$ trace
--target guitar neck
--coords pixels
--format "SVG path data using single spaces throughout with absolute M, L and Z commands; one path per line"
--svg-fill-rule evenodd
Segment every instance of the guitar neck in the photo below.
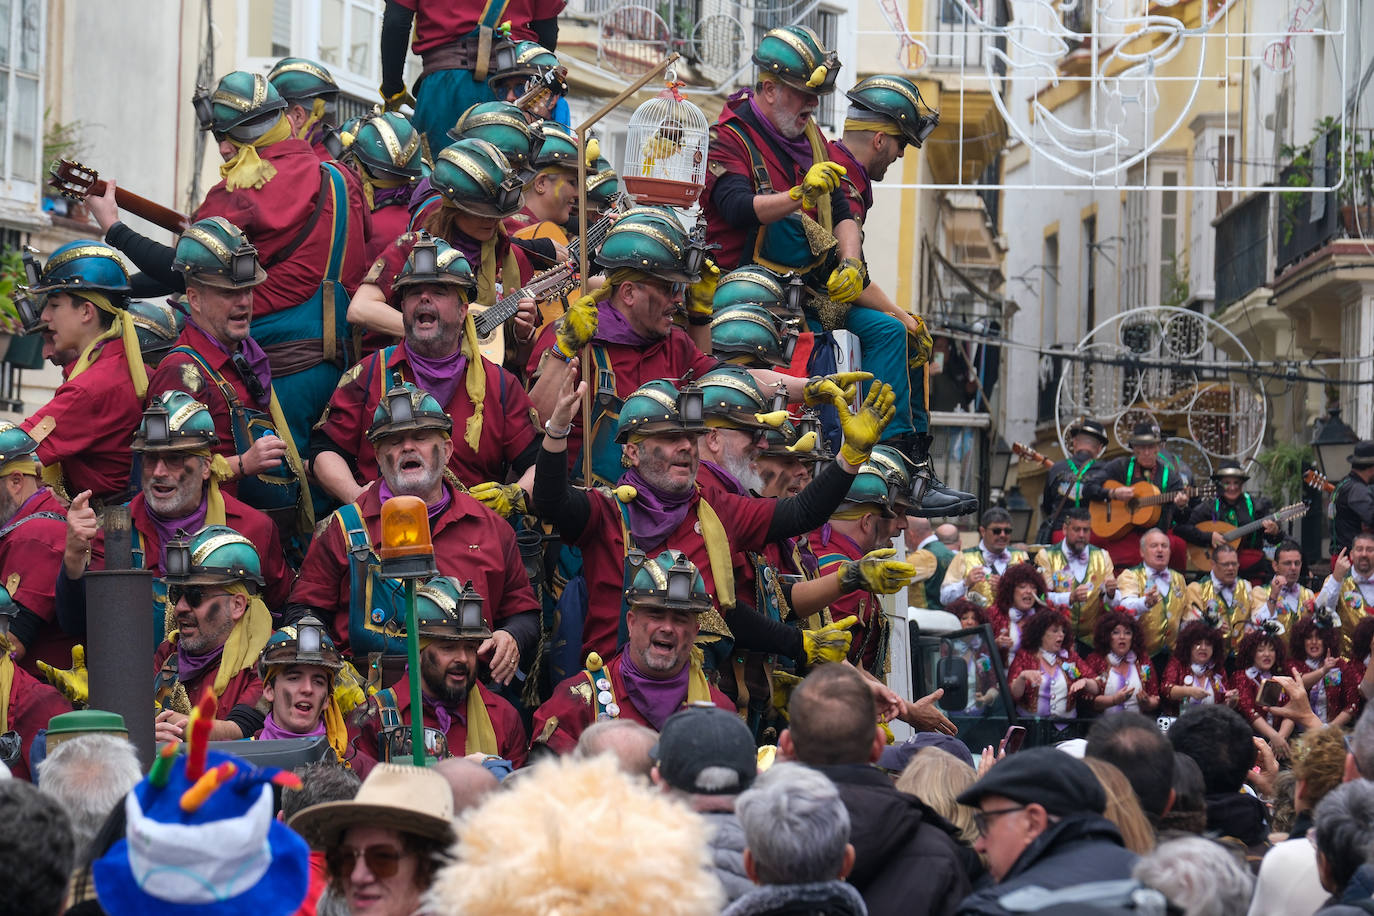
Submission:
M 120 187 L 116 187 L 115 198 L 120 208 L 149 221 L 169 231 L 179 233 L 185 230 L 189 224 L 189 220 L 183 214 Z M 101 179 L 92 183 L 90 194 L 97 196 L 103 195 L 107 189 L 107 183 Z
M 1261 528 L 1266 521 L 1282 522 L 1306 513 L 1305 507 L 1301 507 L 1303 511 L 1297 511 L 1298 507 L 1296 505 L 1240 526 L 1225 534 L 1224 539 L 1228 542 L 1236 541 Z
M 1200 494 L 1196 487 L 1186 487 L 1179 491 L 1174 491 L 1166 492 L 1144 497 L 1138 497 L 1133 503 L 1139 507 L 1161 505 L 1172 501 L 1178 492 L 1183 492 L 1187 494 L 1190 499 Z
M 475 317 L 474 321 L 479 337 L 485 337 L 507 320 L 515 316 L 519 309 L 519 301 L 523 298 L 538 298 L 545 290 L 557 286 L 574 273 L 570 263 L 563 263 L 532 278 L 529 284 L 513 293 L 506 295 Z
M 596 221 L 587 231 L 587 238 L 591 248 L 596 249 L 601 243 L 613 223 L 613 216 L 607 214 Z M 577 260 L 581 251 L 580 238 L 574 238 L 568 244 L 568 255 L 570 259 Z

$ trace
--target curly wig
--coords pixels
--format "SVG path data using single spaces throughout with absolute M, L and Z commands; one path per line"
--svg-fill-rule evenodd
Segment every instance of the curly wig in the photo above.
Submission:
M 1306 659 L 1307 655 L 1305 644 L 1308 637 L 1315 633 L 1320 637 L 1327 653 L 1333 656 L 1340 656 L 1339 630 L 1335 627 L 1318 625 L 1319 615 L 1307 614 L 1301 617 L 1292 629 L 1289 642 L 1289 652 L 1292 659 L 1298 661 Z
M 944 610 L 961 619 L 967 614 L 973 614 L 978 626 L 988 623 L 987 615 L 983 608 L 967 598 L 962 597 L 945 606 Z
M 1374 641 L 1374 616 L 1364 616 L 1354 630 L 1351 638 L 1352 642 L 1351 656 L 1353 660 L 1362 661 L 1369 655 L 1371 642 Z
M 540 763 L 520 775 L 508 789 L 492 794 L 479 806 L 468 811 L 459 822 L 452 862 L 439 869 L 426 901 L 426 911 L 511 916 L 536 913 L 551 916 L 716 916 L 724 902 L 719 883 L 702 877 L 710 873 L 711 861 L 704 822 L 683 804 L 621 773 L 610 756 L 585 760 L 561 759 Z
M 1225 655 L 1225 641 L 1221 631 L 1201 620 L 1195 620 L 1184 625 L 1177 636 L 1173 656 L 1186 668 L 1192 664 L 1191 657 L 1193 648 L 1198 642 L 1207 641 L 1212 645 L 1212 664 L 1219 666 L 1224 665 Z
M 1037 595 L 1044 596 L 1048 589 L 1045 579 L 1035 564 L 1028 561 L 1009 566 L 1001 577 L 995 595 L 995 603 L 998 610 L 1004 614 L 1012 607 L 1016 587 L 1029 582 L 1034 584 Z
M 1144 657 L 1146 643 L 1142 626 L 1134 616 L 1123 612 L 1111 612 L 1101 616 L 1094 628 L 1093 637 L 1094 650 L 1105 657 L 1111 650 L 1111 635 L 1116 626 L 1125 626 L 1130 629 L 1132 638 L 1131 649 Z
M 1042 609 L 1029 618 L 1022 628 L 1021 635 L 1021 648 L 1033 652 L 1039 651 L 1045 634 L 1051 627 L 1059 626 L 1065 635 L 1063 648 L 1071 644 L 1071 631 L 1068 618 L 1063 614 L 1055 610 Z
M 1241 671 L 1254 665 L 1254 658 L 1258 649 L 1265 644 L 1271 645 L 1275 653 L 1275 662 L 1272 670 L 1277 673 L 1284 673 L 1288 654 L 1281 636 L 1256 629 L 1250 632 L 1242 639 L 1237 648 L 1237 665 Z

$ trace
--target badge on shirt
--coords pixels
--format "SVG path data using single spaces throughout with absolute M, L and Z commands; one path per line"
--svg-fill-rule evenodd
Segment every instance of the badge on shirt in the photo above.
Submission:
M 189 393 L 194 394 L 199 392 L 203 384 L 201 374 L 198 366 L 192 362 L 184 363 L 180 368 L 180 373 L 184 389 Z

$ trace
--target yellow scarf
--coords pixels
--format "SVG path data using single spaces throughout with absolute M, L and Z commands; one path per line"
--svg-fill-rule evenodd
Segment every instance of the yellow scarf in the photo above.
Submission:
M 313 531 L 316 522 L 306 475 L 303 464 L 273 386 L 269 392 L 269 412 L 278 436 L 283 440 L 286 448 L 286 461 L 289 468 L 301 485 L 301 497 L 298 509 L 298 528 L 303 533 Z
M 226 525 L 226 511 L 223 498 L 218 484 L 233 477 L 233 473 L 223 455 L 213 454 L 206 448 L 189 451 L 190 454 L 210 459 L 211 472 L 208 482 L 206 497 L 207 513 L 204 525 Z
M 231 191 L 249 187 L 259 190 L 277 174 L 275 167 L 259 157 L 257 150 L 289 138 L 291 134 L 289 121 L 282 115 L 276 124 L 257 139 L 248 143 L 241 142 L 230 138 L 230 142 L 237 148 L 236 154 L 220 166 L 220 173 L 225 182 L 226 189 Z
M 467 313 L 464 324 L 464 339 L 460 348 L 467 360 L 464 379 L 465 389 L 473 406 L 473 411 L 466 421 L 464 432 L 464 441 L 474 452 L 478 450 L 484 418 L 485 388 L 485 370 L 472 312 Z
M 233 583 L 225 589 L 231 594 L 240 594 L 248 597 L 248 609 L 235 625 L 226 641 L 213 685 L 213 691 L 217 698 L 222 695 L 232 677 L 241 670 L 254 667 L 272 633 L 272 623 L 270 613 L 259 596 L 251 594 L 243 583 Z
M 67 376 L 68 381 L 74 379 L 90 368 L 98 358 L 105 343 L 116 338 L 121 338 L 124 344 L 125 354 L 136 395 L 141 399 L 146 396 L 148 384 L 147 373 L 143 361 L 134 323 L 126 318 L 125 311 L 115 306 L 105 294 L 89 290 L 82 290 L 75 294 L 79 298 L 87 300 L 100 309 L 114 316 L 111 326 L 94 339 L 82 352 L 74 362 Z
M 296 139 L 305 140 L 313 126 L 323 118 L 325 111 L 325 100 L 321 97 L 316 97 L 312 101 L 310 114 L 302 126 L 300 130 L 293 135 Z
M 492 305 L 498 300 L 496 252 L 498 240 L 508 238 L 504 226 L 498 224 L 496 235 L 481 244 L 481 262 L 478 266 L 476 302 L 483 305 Z M 504 292 L 509 293 L 519 288 L 520 278 L 520 268 L 512 245 L 508 249 L 501 270 L 501 276 Z
M 14 674 L 14 663 L 10 657 L 13 647 L 8 637 L 0 637 L 0 732 L 9 731 L 8 712 L 8 705 L 12 689 Z
M 804 133 L 811 147 L 813 156 L 813 162 L 818 163 L 828 160 L 828 145 L 813 117 L 806 122 Z M 833 215 L 830 207 L 817 207 L 817 221 L 827 233 L 833 232 Z
M 480 693 L 480 686 L 475 683 L 468 693 L 466 716 L 467 715 L 465 747 L 465 754 L 481 753 L 496 756 L 501 754 L 492 722 Z
M 409 180 L 402 178 L 393 178 L 389 179 L 375 177 L 365 168 L 359 167 L 358 176 L 363 187 L 363 192 L 369 213 L 376 210 L 374 188 L 392 189 L 409 184 Z
M 690 652 L 689 673 L 687 699 L 687 704 L 706 703 L 710 704 L 714 702 L 711 695 L 710 686 L 703 669 L 704 652 L 699 646 L 694 645 Z

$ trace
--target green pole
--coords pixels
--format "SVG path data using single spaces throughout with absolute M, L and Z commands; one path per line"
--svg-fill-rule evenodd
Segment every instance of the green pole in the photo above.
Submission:
M 409 667 L 410 699 L 413 762 L 416 767 L 426 767 L 426 757 L 424 741 L 423 708 L 421 694 L 421 680 L 419 654 L 419 645 L 415 578 L 406 577 L 404 581 L 407 621 L 407 651 Z

